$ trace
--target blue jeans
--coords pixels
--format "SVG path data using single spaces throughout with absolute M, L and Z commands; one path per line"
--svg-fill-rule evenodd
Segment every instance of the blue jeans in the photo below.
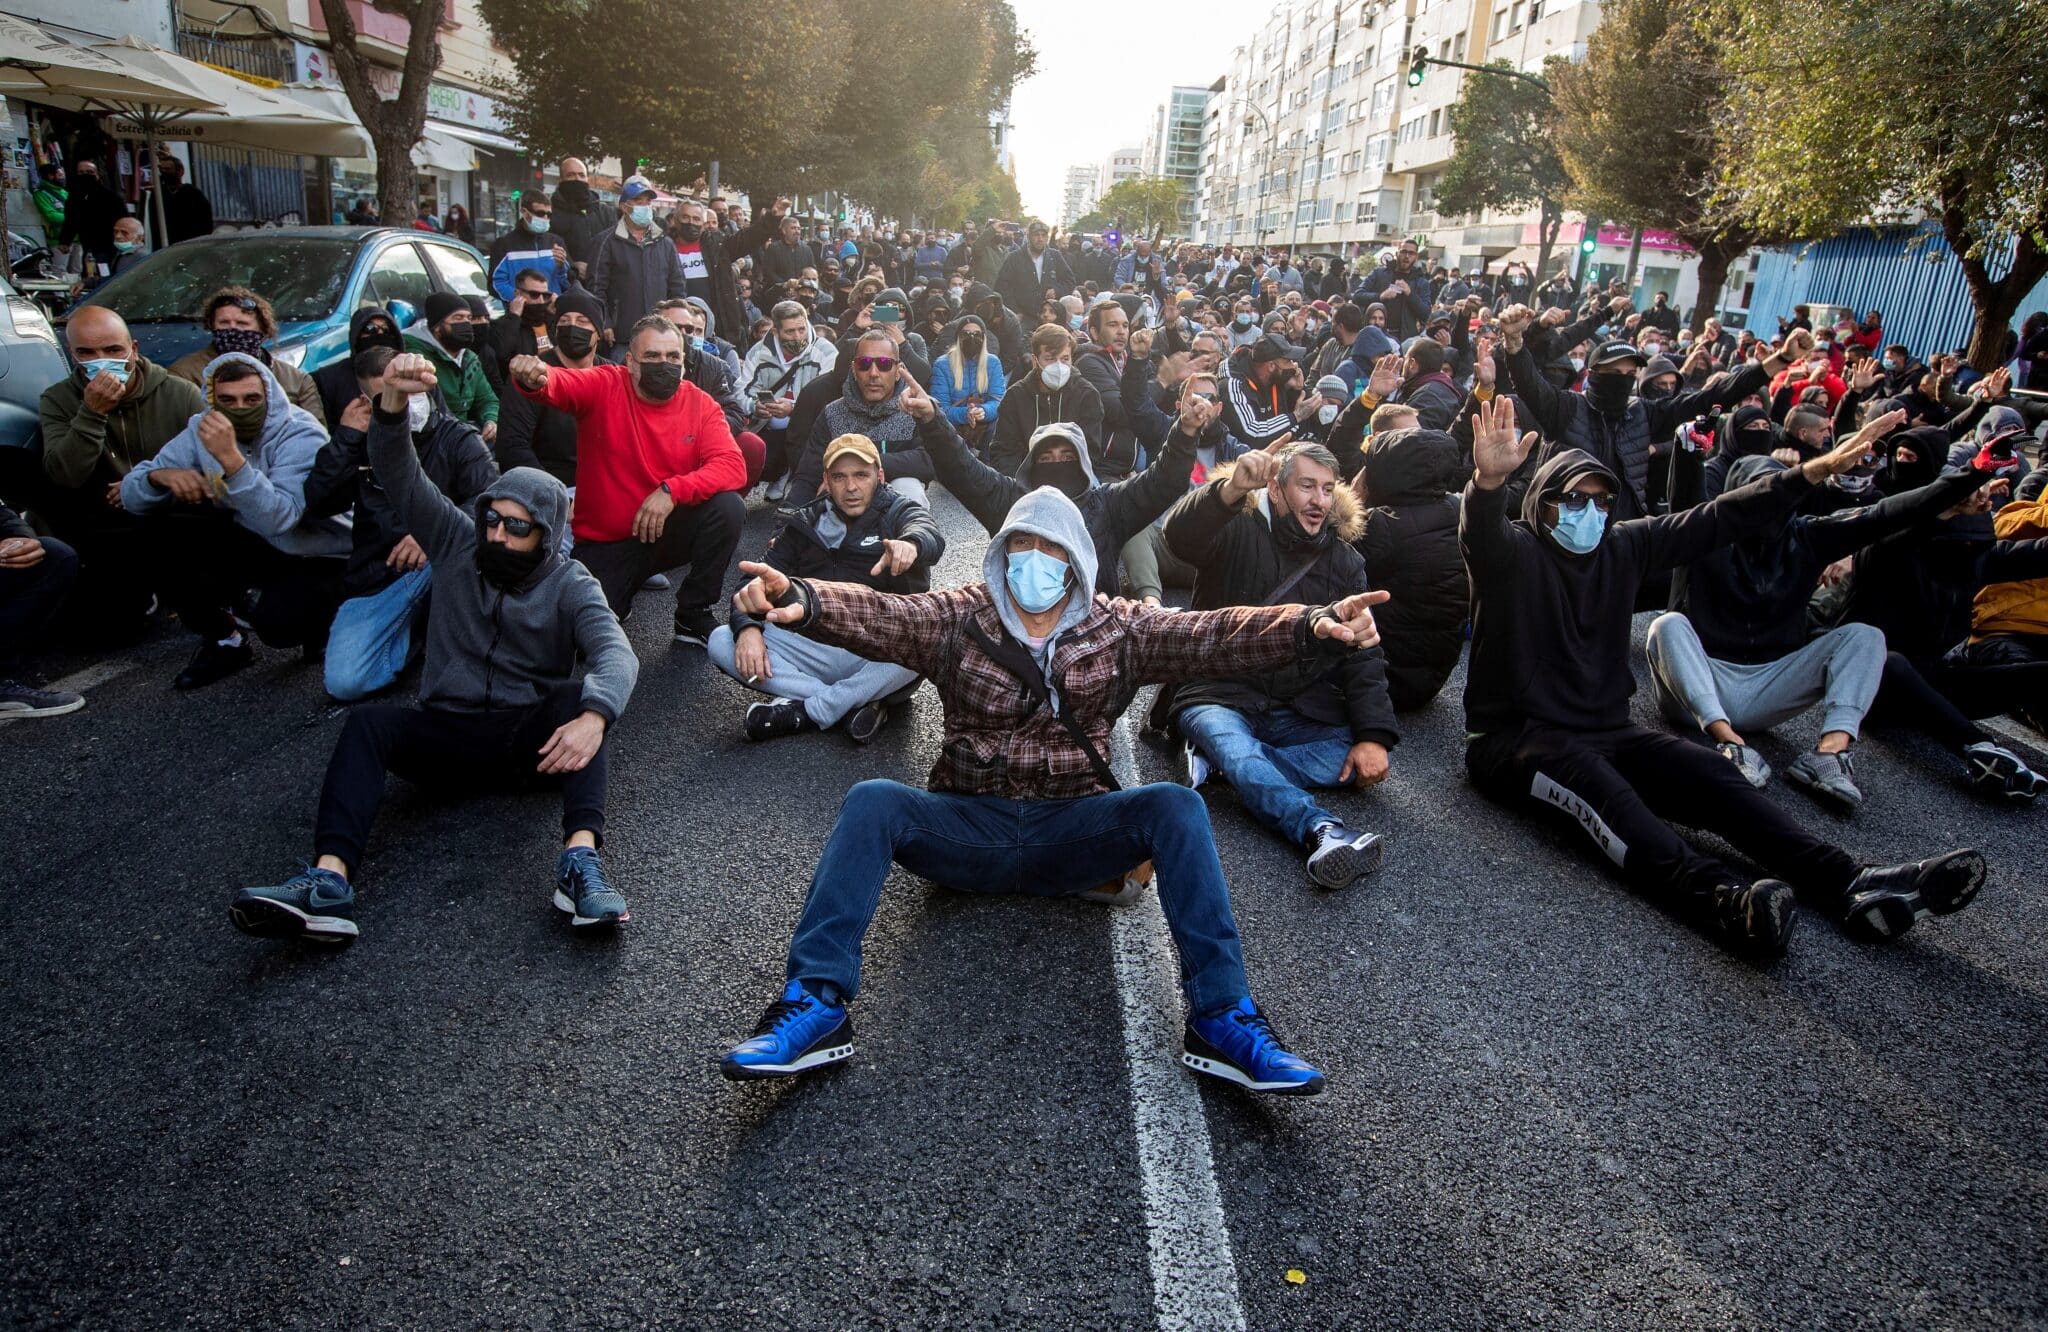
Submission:
M 1305 846 L 1317 824 L 1342 821 L 1323 809 L 1307 793 L 1307 788 L 1332 788 L 1341 785 L 1340 774 L 1352 743 L 1348 729 L 1306 719 L 1288 708 L 1276 707 L 1263 714 L 1247 714 L 1219 705 L 1196 705 L 1177 714 L 1178 726 L 1205 758 L 1233 784 L 1243 804 L 1260 822 Z
M 1180 957 L 1183 988 L 1192 1012 L 1203 1013 L 1233 1005 L 1248 995 L 1239 940 L 1221 867 L 1201 799 L 1185 787 L 1162 783 L 1070 800 L 1027 801 L 932 792 L 873 778 L 854 785 L 845 798 L 814 876 L 790 949 L 786 974 L 818 994 L 830 989 L 850 1000 L 858 988 L 862 940 L 875 912 L 891 862 L 946 887 L 969 892 L 1062 896 L 1090 890 L 1150 859 L 1155 865 L 1162 906 Z
M 330 629 L 325 660 L 325 689 L 339 702 L 358 701 L 392 684 L 404 668 L 409 654 L 413 628 L 430 589 L 430 569 L 407 571 L 378 593 L 346 600 L 336 614 Z

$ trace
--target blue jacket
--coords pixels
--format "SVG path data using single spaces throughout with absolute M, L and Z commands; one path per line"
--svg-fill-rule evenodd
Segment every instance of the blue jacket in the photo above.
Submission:
M 1399 344 L 1424 331 L 1432 308 L 1432 285 L 1427 273 L 1418 262 L 1406 275 L 1395 273 L 1390 265 L 1382 265 L 1363 278 L 1353 289 L 1351 300 L 1360 304 L 1381 303 L 1385 307 L 1388 321 L 1387 331 Z M 1381 294 L 1396 281 L 1407 281 L 1409 290 L 1405 297 L 1387 301 Z
M 955 426 L 963 428 L 968 424 L 969 399 L 977 395 L 974 387 L 975 375 L 972 367 L 966 367 L 965 384 L 955 385 L 953 378 L 952 356 L 948 354 L 934 358 L 931 397 Z M 994 355 L 984 351 L 983 365 L 986 369 L 986 387 L 978 393 L 987 423 L 993 423 L 996 411 L 1006 389 L 1006 378 L 1000 362 Z
M 515 281 L 519 273 L 528 269 L 538 269 L 545 273 L 552 293 L 559 294 L 565 289 L 567 274 L 556 264 L 553 252 L 555 245 L 566 245 L 562 237 L 551 232 L 537 235 L 521 227 L 516 227 L 493 242 L 490 252 L 490 285 L 500 300 L 510 301 L 515 295 Z

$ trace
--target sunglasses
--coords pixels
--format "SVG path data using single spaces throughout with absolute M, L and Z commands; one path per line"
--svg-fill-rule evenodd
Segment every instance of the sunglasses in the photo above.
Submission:
M 1589 494 L 1578 492 L 1569 492 L 1559 498 L 1557 502 L 1561 511 L 1579 512 L 1584 510 L 1589 503 L 1603 513 L 1611 512 L 1614 500 L 1612 493 L 1598 494 Z
M 885 356 L 860 356 L 855 358 L 855 367 L 861 371 L 878 371 L 886 372 L 894 370 L 898 363 L 896 358 Z
M 487 529 L 494 529 L 502 526 L 511 537 L 524 538 L 535 531 L 538 524 L 531 520 L 510 516 L 493 509 L 487 509 L 483 516 L 483 521 Z

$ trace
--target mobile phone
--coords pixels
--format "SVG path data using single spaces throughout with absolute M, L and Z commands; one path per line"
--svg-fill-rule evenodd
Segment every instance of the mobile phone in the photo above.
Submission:
M 902 307 L 893 303 L 879 303 L 870 308 L 870 317 L 873 322 L 893 324 L 904 322 L 904 312 Z

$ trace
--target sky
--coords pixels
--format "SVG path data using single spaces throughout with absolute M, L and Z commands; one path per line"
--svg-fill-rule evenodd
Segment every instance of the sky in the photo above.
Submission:
M 1017 87 L 1012 104 L 1012 147 L 1018 184 L 1026 210 L 1057 223 L 1063 200 L 1066 170 L 1071 165 L 1097 166 L 1118 147 L 1142 145 L 1150 118 L 1174 85 L 1208 86 L 1225 72 L 1232 52 L 1254 29 L 1269 7 L 1226 0 L 1013 0 L 1020 22 L 1038 52 L 1038 73 Z

